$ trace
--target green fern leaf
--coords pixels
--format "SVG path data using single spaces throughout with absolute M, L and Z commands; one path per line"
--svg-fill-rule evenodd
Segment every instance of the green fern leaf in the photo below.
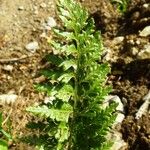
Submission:
M 63 62 L 63 59 L 55 55 L 51 54 L 50 54 L 48 55 L 47 55 L 46 59 L 52 63 L 53 64 L 58 66 L 59 65 Z
M 68 84 L 65 85 L 60 89 L 56 95 L 57 98 L 62 100 L 64 102 L 68 102 L 70 99 L 74 94 L 73 87 L 70 85 L 66 85 Z
M 64 83 L 68 83 L 72 78 L 76 78 L 75 77 L 73 73 L 65 73 L 58 78 L 56 79 L 59 81 L 63 82 Z
M 26 110 L 36 115 L 38 115 L 42 117 L 48 118 L 49 116 L 52 120 L 56 121 L 54 120 L 59 121 L 68 122 L 70 114 L 72 113 L 72 108 L 69 104 L 65 104 L 65 103 L 60 107 L 62 108 L 53 108 L 55 107 L 50 108 L 46 106 L 30 107 L 29 106 Z
M 38 86 L 38 89 L 46 92 L 49 96 L 54 98 L 51 103 L 43 106 L 33 107 L 29 107 L 27 110 L 36 115 L 38 115 L 56 124 L 55 132 L 48 132 L 49 136 L 54 138 L 55 142 L 53 149 L 56 150 L 93 150 L 108 149 L 109 145 L 106 136 L 116 117 L 114 112 L 117 105 L 113 103 L 109 106 L 103 109 L 103 103 L 105 96 L 107 96 L 111 90 L 111 86 L 106 86 L 107 75 L 110 71 L 108 64 L 100 63 L 103 47 L 100 32 L 96 31 L 95 30 L 94 20 L 88 16 L 88 11 L 75 1 L 73 0 L 58 0 L 57 3 L 59 16 L 63 23 L 61 29 L 53 29 L 55 35 L 53 40 L 49 41 L 52 47 L 52 52 L 47 58 L 48 62 L 49 60 L 53 67 L 49 70 L 43 70 L 42 73 L 44 76 L 48 78 L 48 82 L 43 86 Z
M 59 66 L 61 67 L 62 65 L 64 67 L 64 71 L 65 71 L 72 67 L 75 71 L 77 69 L 77 65 L 75 60 L 65 60 L 67 61 L 63 61 Z

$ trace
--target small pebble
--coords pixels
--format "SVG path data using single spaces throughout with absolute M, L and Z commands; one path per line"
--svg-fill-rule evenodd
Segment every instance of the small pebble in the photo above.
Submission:
M 132 56 L 133 55 L 134 56 L 138 54 L 138 49 L 134 47 L 131 49 Z
M 138 45 L 140 45 L 140 40 L 137 40 L 136 43 Z
M 38 42 L 34 41 L 35 42 L 31 42 L 24 47 L 29 51 L 33 53 L 38 49 L 39 49 L 39 47 Z
M 24 10 L 24 7 L 23 6 L 19 6 L 18 9 L 20 11 Z
M 15 94 L 11 94 L 7 93 L 9 94 L 4 94 L 0 95 L 0 105 L 5 104 L 11 104 L 15 102 L 17 100 L 18 96 Z
M 4 65 L 3 69 L 6 71 L 10 71 L 10 73 L 13 69 L 13 66 L 11 65 Z
M 146 26 L 140 33 L 139 35 L 143 37 L 146 37 L 150 35 L 150 26 Z
M 35 10 L 33 13 L 36 15 L 39 13 L 38 10 Z
M 139 52 L 137 56 L 139 60 L 140 59 L 150 59 L 150 44 L 148 44 L 144 46 L 144 49 Z
M 150 4 L 146 3 L 142 6 L 145 8 L 149 8 L 149 5 Z
M 134 40 L 130 39 L 132 40 L 129 40 L 130 44 L 134 45 Z
M 44 2 L 40 4 L 41 9 L 42 8 L 46 8 L 47 7 L 46 2 L 45 4 Z
M 47 36 L 45 32 L 41 33 L 43 34 L 40 34 L 41 39 L 42 38 L 46 38 Z
M 56 22 L 53 17 L 48 17 L 47 24 L 50 28 L 51 26 L 51 28 L 56 26 L 57 25 Z
M 122 41 L 123 43 L 124 37 L 122 36 L 118 36 L 120 37 L 116 37 L 113 39 L 113 43 L 116 45 L 121 43 Z
M 34 6 L 33 9 L 34 12 L 33 12 L 36 16 L 39 12 L 38 11 L 38 7 L 36 6 Z
M 47 21 L 45 21 L 47 22 L 42 24 L 42 25 L 45 30 L 51 30 L 51 28 L 55 27 L 57 25 L 56 22 L 53 17 L 48 17 Z

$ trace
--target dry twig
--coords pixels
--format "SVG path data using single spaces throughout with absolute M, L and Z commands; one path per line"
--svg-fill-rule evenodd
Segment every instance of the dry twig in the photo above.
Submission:
M 4 59 L 0 59 L 0 63 L 4 63 L 15 62 L 28 58 L 34 56 L 32 55 L 25 55 L 19 58 L 12 58 Z

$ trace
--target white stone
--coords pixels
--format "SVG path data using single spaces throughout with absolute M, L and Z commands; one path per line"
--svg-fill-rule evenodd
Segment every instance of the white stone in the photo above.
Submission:
M 133 47 L 131 50 L 132 55 L 134 55 L 134 56 L 138 54 L 138 52 L 139 52 L 137 48 Z
M 11 104 L 15 102 L 18 96 L 15 94 L 3 94 L 1 95 L 0 96 L 0 103 L 1 105 L 6 104 Z
M 112 96 L 114 95 L 108 95 L 110 96 L 106 96 L 104 102 L 103 106 L 104 110 L 107 106 L 109 106 L 110 103 L 114 101 L 114 102 L 118 103 L 118 105 L 116 109 L 117 111 L 117 117 L 114 124 L 113 124 L 112 128 L 108 134 L 107 134 L 106 138 L 111 141 L 113 141 L 113 144 L 111 148 L 109 149 L 112 150 L 125 150 L 127 147 L 128 146 L 126 142 L 123 140 L 122 135 L 121 133 L 117 131 L 119 129 L 115 128 L 118 126 L 116 125 L 120 125 L 125 117 L 123 113 L 124 113 L 124 107 L 122 103 L 120 98 L 116 95 Z
M 136 43 L 138 45 L 142 44 L 141 43 L 140 40 L 137 40 Z
M 35 10 L 34 13 L 36 15 L 39 13 L 38 10 Z
M 51 28 L 56 26 L 57 24 L 53 17 L 48 17 L 47 24 L 50 28 L 51 26 Z
M 114 142 L 111 148 L 109 149 L 112 150 L 125 150 L 127 148 L 127 144 L 122 138 L 122 134 L 121 133 L 117 131 L 112 131 L 114 132 L 110 133 L 111 135 L 109 139 L 112 141 L 114 141 Z
M 139 35 L 143 37 L 149 36 L 150 34 L 150 26 L 146 26 L 140 33 Z
M 55 27 L 57 25 L 56 22 L 53 17 L 48 17 L 47 21 L 46 22 L 42 24 L 43 29 L 47 30 L 51 30 L 51 28 Z
M 41 39 L 42 38 L 46 38 L 47 36 L 45 32 L 41 33 L 43 34 L 40 34 Z
M 135 116 L 136 119 L 140 119 L 142 116 L 143 115 L 147 113 L 148 112 L 148 108 L 150 104 L 150 90 L 147 95 L 143 98 L 144 102 L 139 109 Z
M 124 107 L 122 103 L 120 98 L 116 95 L 108 95 L 110 96 L 106 96 L 105 99 L 104 103 L 108 103 L 108 104 L 112 102 L 114 102 L 118 103 L 118 105 L 116 109 L 117 111 L 124 112 Z
M 11 65 L 4 65 L 3 69 L 7 71 L 11 71 L 10 72 L 13 70 L 13 66 Z
M 148 44 L 144 46 L 144 49 L 139 52 L 137 56 L 138 59 L 150 59 L 150 44 Z
M 46 24 L 48 23 L 43 23 L 42 25 L 42 29 L 47 30 L 51 30 L 51 27 Z
M 104 60 L 108 61 L 112 60 L 112 53 L 111 49 L 107 48 L 109 47 L 104 47 L 104 50 L 102 55 L 103 59 Z
M 40 4 L 40 7 L 45 8 L 47 7 L 46 2 L 45 4 L 44 2 Z
M 24 10 L 24 7 L 23 6 L 19 6 L 18 9 L 18 10 L 22 11 L 20 10 Z
M 24 47 L 31 52 L 35 53 L 34 52 L 38 49 L 39 49 L 39 47 L 38 42 L 34 41 L 35 42 L 31 42 Z
M 33 13 L 36 15 L 39 13 L 38 8 L 37 6 L 33 6 Z
M 124 107 L 123 103 L 122 103 L 120 98 L 116 95 L 112 96 L 114 95 L 108 95 L 110 96 L 106 96 L 105 99 L 104 104 L 103 102 L 103 106 L 104 110 L 107 106 L 110 106 L 108 105 L 112 102 L 116 102 L 118 105 L 116 109 L 117 113 L 117 116 L 115 121 L 113 125 L 113 126 L 117 126 L 115 125 L 122 123 L 122 121 L 123 121 L 125 117 L 124 112 L 125 114 Z
M 112 125 L 114 126 L 120 123 L 121 124 L 125 117 L 126 116 L 122 113 L 118 113 L 114 124 Z
M 134 45 L 134 40 L 132 39 L 128 41 L 130 42 L 130 44 Z
M 113 39 L 113 43 L 116 45 L 121 43 L 122 41 L 123 43 L 124 37 L 122 36 L 118 36 L 120 37 L 116 37 Z
M 146 3 L 142 6 L 145 8 L 149 8 L 149 5 L 150 4 Z
M 145 101 L 136 114 L 136 117 L 134 118 L 139 119 L 143 116 L 142 115 L 146 114 L 147 110 L 148 112 L 148 106 L 149 108 L 150 101 Z

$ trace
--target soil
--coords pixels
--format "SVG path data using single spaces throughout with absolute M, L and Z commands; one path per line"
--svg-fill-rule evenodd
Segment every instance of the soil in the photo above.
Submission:
M 149 0 L 131 0 L 126 11 L 123 15 L 118 10 L 116 5 L 112 5 L 109 0 L 80 0 L 81 4 L 87 8 L 91 16 L 94 17 L 96 28 L 101 30 L 103 40 L 105 49 L 111 50 L 110 54 L 106 56 L 108 61 L 112 67 L 112 71 L 107 81 L 113 85 L 113 90 L 111 94 L 118 95 L 124 104 L 125 110 L 125 118 L 121 126 L 121 131 L 123 138 L 128 144 L 127 150 L 150 150 L 150 116 L 148 112 L 139 119 L 135 119 L 135 115 L 144 101 L 143 97 L 147 94 L 150 89 L 150 58 L 143 59 L 136 57 L 132 51 L 133 48 L 140 50 L 147 44 L 150 43 L 150 36 L 144 37 L 139 36 L 139 31 L 144 30 L 142 29 L 150 24 L 150 8 L 143 7 L 144 4 L 150 4 Z M 12 133 L 13 137 L 17 138 L 31 133 L 31 131 L 26 128 L 26 125 L 29 121 L 34 119 L 24 110 L 29 106 L 34 104 L 43 102 L 45 94 L 37 92 L 34 88 L 34 82 L 40 82 L 44 79 L 39 75 L 40 68 L 41 69 L 47 65 L 43 60 L 44 56 L 52 50 L 47 43 L 47 37 L 42 36 L 45 32 L 50 39 L 51 35 L 51 31 L 45 31 L 42 26 L 49 16 L 57 19 L 55 9 L 55 1 L 51 0 L 22 0 L 21 2 L 18 0 L 11 1 L 5 0 L 0 0 L 0 94 L 5 94 L 12 93 L 18 95 L 18 97 L 14 104 L 10 104 L 0 105 L 0 109 L 3 113 L 4 118 L 10 114 Z M 31 146 L 17 140 L 10 144 L 10 150 L 26 150 L 35 149 Z M 37 41 L 40 48 L 33 52 L 26 50 L 25 45 L 33 41 Z M 8 65 L 12 67 L 12 69 L 7 69 Z

